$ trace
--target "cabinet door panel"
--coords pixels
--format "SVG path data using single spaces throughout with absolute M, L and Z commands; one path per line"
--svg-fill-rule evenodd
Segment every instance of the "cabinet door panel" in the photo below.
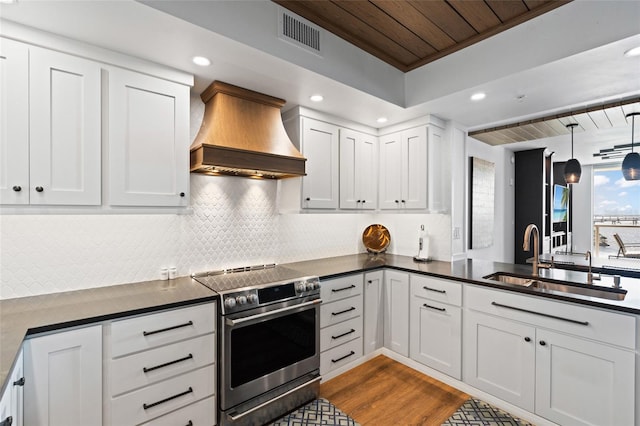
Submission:
M 356 132 L 345 129 L 339 129 L 340 137 L 339 141 L 340 151 L 340 172 L 339 176 L 340 188 L 340 208 L 354 209 L 360 207 L 360 201 L 358 175 L 359 171 L 357 167 L 360 141 Z
M 76 425 L 81 426 L 100 425 L 102 421 L 102 339 L 101 326 L 94 326 L 85 328 L 38 337 L 26 340 L 24 351 L 25 385 L 25 401 L 28 401 L 28 408 L 25 412 L 25 424 L 30 425 L 71 426 Z
M 557 423 L 565 425 L 634 425 L 634 393 L 635 361 L 634 352 L 622 350 L 605 345 L 545 330 L 539 330 L 537 334 L 536 371 L 536 413 Z
M 533 412 L 534 406 L 534 398 L 535 328 L 519 323 L 486 315 L 473 311 L 465 311 L 465 327 L 464 334 L 465 338 L 464 381 L 499 398 Z
M 402 133 L 398 132 L 380 138 L 380 172 L 379 176 L 380 198 L 380 209 L 396 209 L 400 207 L 400 202 L 402 198 L 402 177 L 403 173 L 401 168 L 403 155 L 402 142 Z
M 0 183 L 0 204 L 29 204 L 29 86 L 28 63 L 28 49 L 26 45 L 0 37 Z M 19 187 L 19 192 L 13 189 Z
M 384 343 L 384 330 L 383 326 L 384 322 L 383 291 L 383 271 L 372 272 L 366 273 L 364 279 L 364 329 L 363 333 L 364 345 L 364 353 L 368 354 L 382 347 Z
M 377 153 L 378 145 L 375 137 L 368 135 L 362 134 L 361 139 L 357 145 L 355 169 L 357 170 L 356 190 L 358 195 L 357 197 L 362 200 L 360 208 L 370 210 L 376 208 L 377 200 L 377 172 L 378 166 Z
M 407 273 L 385 270 L 385 310 L 384 314 L 385 320 L 385 327 L 384 338 L 385 346 L 395 352 L 408 357 L 409 355 L 409 276 Z
M 406 171 L 406 177 L 403 181 L 403 199 L 405 200 L 404 207 L 414 209 L 427 209 L 427 146 L 426 127 L 419 127 L 421 128 L 411 129 L 405 132 L 406 150 L 403 156 L 403 167 Z
M 410 330 L 411 335 L 410 344 L 411 358 L 426 365 L 458 379 L 461 377 L 461 308 L 415 297 L 412 301 L 410 312 L 411 317 Z
M 188 204 L 189 174 L 189 156 L 188 123 L 189 87 L 125 70 L 113 69 L 109 71 L 109 201 L 110 205 L 141 206 L 184 206 Z
M 31 47 L 30 54 L 30 204 L 56 204 L 97 205 L 101 204 L 101 161 L 100 64 L 61 53 Z
M 338 130 L 336 126 L 303 117 L 302 148 L 303 154 L 307 158 L 306 167 L 307 176 L 302 178 L 302 208 L 318 208 L 337 209 L 339 200 L 338 195 L 339 188 L 338 177 L 339 170 L 338 157 Z

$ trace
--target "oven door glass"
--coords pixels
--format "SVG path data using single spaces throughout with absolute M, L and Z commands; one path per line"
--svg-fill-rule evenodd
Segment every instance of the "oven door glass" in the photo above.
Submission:
M 309 309 L 302 311 L 282 316 L 237 328 L 231 329 L 231 388 L 236 388 L 251 381 L 314 356 L 317 352 L 316 324 L 317 318 L 316 309 Z

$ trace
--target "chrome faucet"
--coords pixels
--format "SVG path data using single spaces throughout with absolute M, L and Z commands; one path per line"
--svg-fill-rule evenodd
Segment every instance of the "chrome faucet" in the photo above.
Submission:
M 585 260 L 589 260 L 588 271 L 587 280 L 587 284 L 593 284 L 593 280 L 600 280 L 600 277 L 594 277 L 592 271 L 592 253 L 588 250 L 585 255 Z
M 532 232 L 534 241 L 533 248 L 534 259 L 533 262 L 533 269 L 532 276 L 537 277 L 539 276 L 538 270 L 539 262 L 539 230 L 535 224 L 529 224 L 526 228 L 524 236 L 523 249 L 525 251 L 530 251 L 530 240 Z

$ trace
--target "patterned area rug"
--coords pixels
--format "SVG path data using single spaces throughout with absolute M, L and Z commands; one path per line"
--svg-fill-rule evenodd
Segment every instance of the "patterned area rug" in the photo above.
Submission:
M 532 424 L 514 417 L 506 412 L 494 407 L 487 403 L 478 399 L 471 398 L 464 403 L 442 426 L 458 426 L 462 425 L 467 426 L 533 426 Z
M 269 426 L 313 426 L 317 425 L 338 426 L 361 426 L 327 400 L 322 398 L 315 400 L 274 422 Z

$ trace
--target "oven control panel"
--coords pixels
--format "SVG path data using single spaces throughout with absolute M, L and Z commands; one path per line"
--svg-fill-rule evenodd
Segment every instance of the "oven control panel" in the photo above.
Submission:
M 318 277 L 307 277 L 289 282 L 262 286 L 255 288 L 248 288 L 242 289 L 223 295 L 222 299 L 223 307 L 223 314 L 233 313 L 247 310 L 273 303 L 294 298 L 311 296 L 320 293 L 320 281 Z

